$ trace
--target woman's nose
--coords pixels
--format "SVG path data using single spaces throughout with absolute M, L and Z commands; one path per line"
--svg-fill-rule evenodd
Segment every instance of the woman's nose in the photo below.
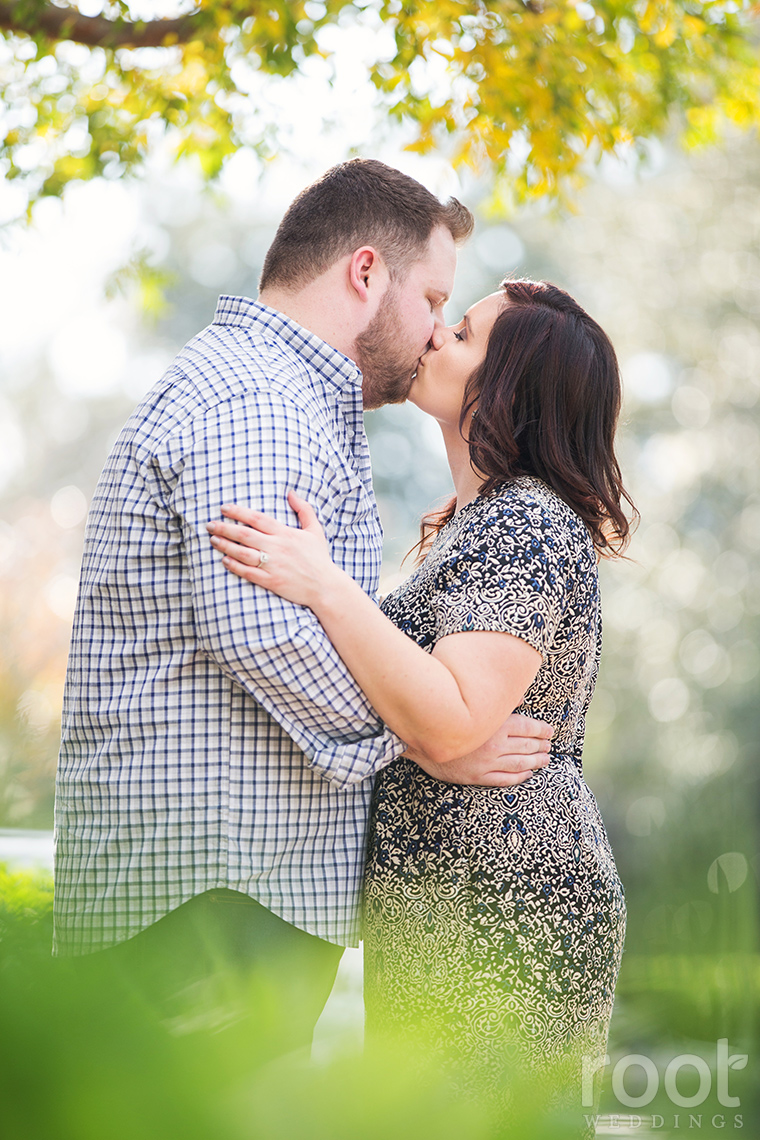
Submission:
M 445 346 L 446 343 L 453 338 L 453 329 L 449 328 L 444 325 L 437 325 L 434 329 L 431 338 L 430 344 L 433 349 L 438 350 Z

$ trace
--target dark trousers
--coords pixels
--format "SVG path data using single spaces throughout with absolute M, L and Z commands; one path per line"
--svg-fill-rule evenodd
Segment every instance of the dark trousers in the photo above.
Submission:
M 250 1039 L 252 1051 L 263 1060 L 310 1044 L 314 1026 L 331 991 L 343 949 L 296 928 L 244 894 L 226 889 L 213 889 L 193 898 L 126 942 L 98 954 L 178 1032 L 209 1029 L 216 1034 L 232 1027 L 238 1037 L 242 1030 Z

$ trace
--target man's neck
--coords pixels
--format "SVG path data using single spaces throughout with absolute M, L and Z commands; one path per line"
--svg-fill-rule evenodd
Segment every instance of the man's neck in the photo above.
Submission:
M 293 291 L 271 287 L 261 291 L 258 298 L 259 303 L 280 312 L 351 359 L 356 360 L 356 335 L 345 318 L 346 308 L 340 303 L 341 299 L 329 290 L 329 285 L 320 278 L 301 289 Z

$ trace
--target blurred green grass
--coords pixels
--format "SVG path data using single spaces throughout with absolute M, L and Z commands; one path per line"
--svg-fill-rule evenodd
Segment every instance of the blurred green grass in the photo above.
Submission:
M 565 1119 L 544 1112 L 534 1098 L 515 1096 L 508 1124 L 485 1103 L 457 1096 L 436 1065 L 405 1054 L 401 1047 L 373 1051 L 367 1059 L 350 1051 L 319 1064 L 299 1052 L 265 1062 L 246 1016 L 218 1032 L 211 1028 L 171 1032 L 155 1013 L 104 960 L 88 960 L 86 971 L 50 957 L 51 884 L 48 877 L 0 868 L 0 1135 L 6 1140 L 249 1140 L 357 1140 L 387 1140 L 389 1136 L 419 1140 L 488 1140 L 503 1136 L 558 1140 L 572 1133 Z M 264 1037 L 272 1027 L 259 1023 Z
M 528 1088 L 517 1087 L 506 1117 L 484 1103 L 456 1096 L 443 1073 L 397 1046 L 362 1057 L 350 1049 L 318 1064 L 299 1053 L 264 1062 L 247 1019 L 219 1031 L 169 1032 L 156 1013 L 103 963 L 92 961 L 86 974 L 50 957 L 52 886 L 49 875 L 0 868 L 0 1131 L 4 1140 L 292 1140 L 297 1137 L 315 1140 L 497 1140 L 561 1140 L 574 1134 L 568 1118 L 550 1114 Z M 608 1132 L 641 1118 L 641 1136 L 654 1112 L 658 1135 L 675 1135 L 693 1117 L 703 1138 L 734 1129 L 741 1112 L 748 1136 L 757 1117 L 757 1011 L 760 992 L 760 955 L 737 951 L 724 953 L 630 954 L 625 959 L 619 986 L 602 1109 L 621 1118 Z M 709 1095 L 699 1106 L 684 1111 L 669 1101 L 662 1077 L 669 1060 L 689 1052 L 704 1058 L 714 1071 Z M 650 1057 L 661 1075 L 657 1095 L 639 1110 L 620 1103 L 610 1086 L 615 1064 L 633 1053 Z M 714 1067 L 717 1040 L 728 1037 L 731 1053 L 749 1053 L 749 1065 L 729 1074 L 731 1095 L 740 1099 L 740 1110 L 720 1105 Z M 697 1075 L 685 1068 L 677 1082 L 683 1097 L 693 1096 Z M 642 1095 L 635 1064 L 624 1076 L 627 1096 Z

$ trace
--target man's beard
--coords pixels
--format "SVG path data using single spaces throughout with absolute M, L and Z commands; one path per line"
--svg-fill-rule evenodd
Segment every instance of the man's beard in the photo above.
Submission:
M 376 314 L 367 327 L 356 339 L 356 358 L 363 375 L 363 402 L 365 409 L 373 409 L 388 404 L 405 402 L 409 392 L 419 357 L 414 358 L 404 345 L 400 335 L 401 322 L 397 303 L 397 291 L 393 285 L 389 285 Z

